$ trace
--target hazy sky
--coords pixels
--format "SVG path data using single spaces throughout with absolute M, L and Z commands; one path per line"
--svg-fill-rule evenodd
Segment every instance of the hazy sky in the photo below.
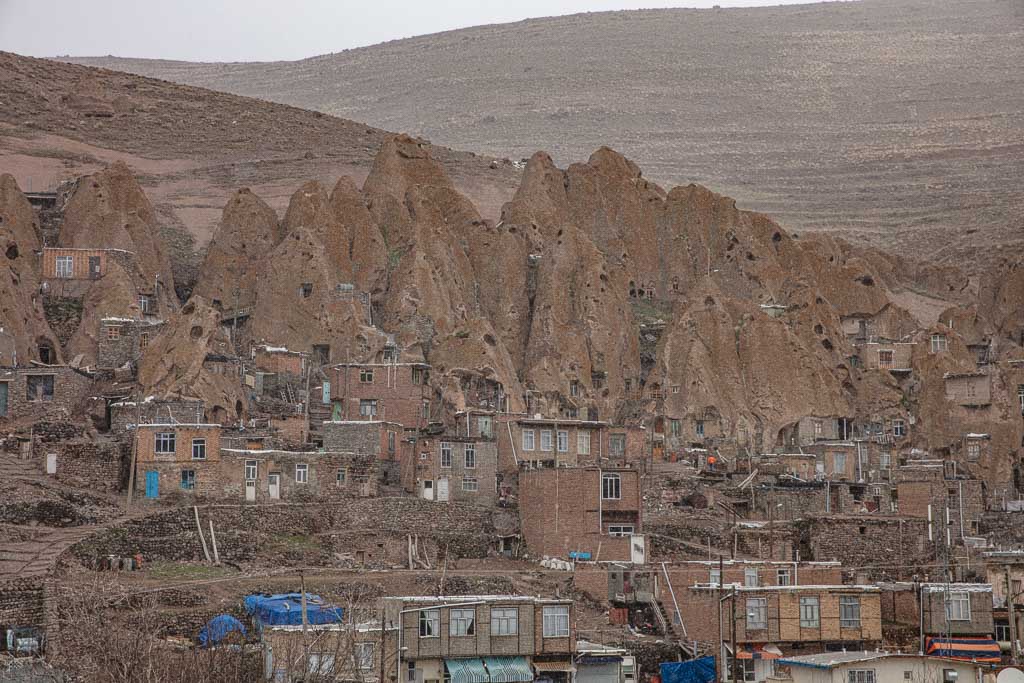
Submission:
M 658 7 L 724 7 L 793 4 L 802 0 L 567 0 L 237 0 L 0 0 L 0 50 L 42 57 L 62 55 L 85 56 L 107 55 L 209 61 L 239 61 L 296 59 L 423 34 L 476 25 L 579 12 Z

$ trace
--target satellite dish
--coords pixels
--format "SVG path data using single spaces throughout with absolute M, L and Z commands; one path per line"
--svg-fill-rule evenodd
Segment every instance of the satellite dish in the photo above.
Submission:
M 1006 668 L 999 673 L 996 679 L 997 683 L 1024 683 L 1024 673 L 1020 669 L 1012 668 Z

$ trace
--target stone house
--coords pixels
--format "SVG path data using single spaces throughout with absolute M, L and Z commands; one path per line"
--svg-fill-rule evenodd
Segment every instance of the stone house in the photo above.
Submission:
M 428 500 L 462 502 L 490 506 L 497 500 L 497 444 L 487 439 L 453 436 L 420 438 L 410 441 L 404 450 L 401 468 L 402 485 L 406 492 Z
M 164 327 L 164 320 L 109 317 L 100 320 L 97 338 L 97 367 L 102 370 L 113 370 L 127 365 L 132 366 L 137 364 L 145 350 Z
M 190 495 L 219 496 L 223 488 L 220 470 L 220 446 L 221 426 L 217 424 L 165 424 L 139 424 L 135 428 L 137 455 L 135 490 L 151 499 L 163 497 L 175 491 Z
M 639 471 L 633 468 L 557 467 L 553 468 L 525 469 L 519 475 L 519 506 L 522 534 L 529 552 L 536 557 L 549 556 L 565 559 L 630 562 L 642 565 L 646 560 L 645 540 L 642 534 L 642 503 Z
M 819 441 L 841 441 L 852 437 L 852 429 L 848 419 L 836 417 L 805 416 L 796 422 L 781 429 L 777 439 L 777 446 L 784 448 L 799 446 L 809 446 Z
M 34 452 L 38 459 L 45 464 L 46 471 L 59 481 L 66 482 L 81 488 L 86 488 L 98 491 L 121 491 L 124 476 L 127 472 L 130 455 L 130 450 L 127 444 L 114 440 L 104 440 L 93 438 L 76 438 L 76 439 L 52 442 L 39 440 L 34 443 Z
M 964 407 L 975 408 L 991 405 L 991 379 L 989 375 L 981 372 L 974 372 L 970 373 L 948 373 L 944 375 L 946 400 Z
M 904 516 L 868 514 L 826 514 L 801 519 L 798 524 L 800 558 L 817 561 L 840 560 L 849 566 L 866 567 L 878 566 L 880 558 L 889 558 L 890 564 L 903 568 L 903 573 L 909 576 L 915 566 L 929 565 L 933 562 L 935 545 L 928 541 L 927 520 Z M 870 577 L 892 578 L 886 564 L 883 568 L 866 571 Z
M 380 461 L 398 461 L 401 452 L 404 436 L 404 427 L 401 423 L 376 420 L 324 421 L 321 431 L 324 450 L 350 452 L 365 455 L 372 455 Z
M 357 681 L 361 683 L 380 683 L 381 657 L 387 658 L 382 650 L 380 623 L 369 622 L 357 624 L 345 623 L 309 624 L 306 639 L 311 643 L 307 654 L 302 627 L 265 625 L 259 631 L 264 653 L 264 670 L 269 673 L 268 680 L 302 680 L 303 676 L 313 675 L 317 681 Z
M 334 365 L 330 370 L 328 384 L 323 390 L 330 398 L 333 405 L 332 419 L 342 421 L 365 420 L 381 420 L 398 423 L 411 430 L 420 430 L 433 420 L 432 393 L 429 382 L 430 365 L 423 363 L 395 363 L 348 363 Z
M 397 659 L 385 660 L 385 679 L 405 683 L 441 683 L 447 680 L 469 683 L 476 681 L 498 680 L 510 683 L 526 683 L 541 678 L 557 683 L 568 683 L 572 678 L 576 636 L 574 606 L 571 600 L 508 595 L 405 597 L 384 599 L 384 651 L 398 653 Z
M 895 375 L 906 375 L 912 372 L 912 357 L 915 343 L 887 342 L 868 342 L 857 345 L 859 356 L 864 367 L 871 370 L 883 370 Z
M 55 296 L 75 298 L 83 298 L 94 281 L 101 279 L 106 275 L 112 263 L 117 263 L 126 273 L 137 274 L 136 258 L 134 253 L 117 249 L 92 249 L 47 247 L 42 250 L 41 263 L 42 282 L 46 292 Z M 134 297 L 141 313 L 145 315 L 156 315 L 159 311 L 159 301 L 154 290 L 149 283 L 141 283 L 136 276 Z
M 967 433 L 962 439 L 960 452 L 961 458 L 961 462 L 965 464 L 974 463 L 981 461 L 987 462 L 992 454 L 992 444 L 991 435 L 984 433 Z
M 313 499 L 333 500 L 357 497 L 378 496 L 381 482 L 381 469 L 375 455 L 330 451 L 312 451 L 260 450 L 222 448 L 220 452 L 220 494 L 230 500 L 263 503 L 281 501 L 301 501 Z
M 36 421 L 69 418 L 84 407 L 93 379 L 83 371 L 65 365 L 53 366 L 0 369 L 0 425 L 7 421 L 30 420 Z
M 817 458 L 815 465 L 815 477 L 820 478 L 825 478 L 836 481 L 858 481 L 860 468 L 858 459 L 861 455 L 861 451 L 853 441 L 820 441 L 804 446 L 807 451 L 814 454 Z
M 143 424 L 156 423 L 203 423 L 206 406 L 203 401 L 196 399 L 187 399 L 167 400 L 148 397 L 140 403 L 132 400 L 118 400 L 108 405 L 108 421 L 110 430 L 115 433 L 124 433 L 137 423 Z
M 0 368 L 12 368 L 17 366 L 17 346 L 15 337 L 0 325 Z

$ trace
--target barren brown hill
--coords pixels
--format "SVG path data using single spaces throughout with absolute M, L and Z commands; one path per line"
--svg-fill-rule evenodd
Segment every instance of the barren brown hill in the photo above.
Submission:
M 79 61 L 314 109 L 429 138 L 437 143 L 515 159 L 546 149 L 560 166 L 585 157 L 603 144 L 616 148 L 636 161 L 654 181 L 668 185 L 696 182 L 736 198 L 743 207 L 766 212 L 793 231 L 831 230 L 880 247 L 947 262 L 986 257 L 992 244 L 1022 243 L 1024 191 L 1019 181 L 1024 163 L 1024 5 L 1018 0 L 870 0 L 863 2 L 726 10 L 658 10 L 588 14 L 479 27 L 409 39 L 293 62 L 211 64 L 100 58 Z

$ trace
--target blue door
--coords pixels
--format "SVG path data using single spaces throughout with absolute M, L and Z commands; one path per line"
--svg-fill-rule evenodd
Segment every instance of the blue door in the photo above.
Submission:
M 145 492 L 146 498 L 158 498 L 158 491 L 159 473 L 156 471 L 146 471 L 146 488 Z

